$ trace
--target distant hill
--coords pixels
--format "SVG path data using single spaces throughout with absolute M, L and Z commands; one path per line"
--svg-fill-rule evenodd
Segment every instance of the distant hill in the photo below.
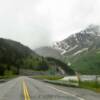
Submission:
M 35 49 L 35 52 L 40 55 L 44 57 L 52 57 L 58 59 L 62 59 L 63 58 L 60 53 L 61 53 L 61 51 L 56 49 L 52 47 L 42 47 Z
M 56 42 L 53 47 L 57 49 L 58 49 L 62 50 L 61 54 L 64 58 L 65 59 L 64 61 L 68 63 L 72 64 L 72 66 L 75 70 L 85 74 L 100 74 L 100 68 L 98 62 L 99 64 L 99 53 L 96 52 L 99 52 L 100 48 L 100 26 L 96 25 L 89 25 L 87 28 L 77 33 L 76 33 L 61 41 Z

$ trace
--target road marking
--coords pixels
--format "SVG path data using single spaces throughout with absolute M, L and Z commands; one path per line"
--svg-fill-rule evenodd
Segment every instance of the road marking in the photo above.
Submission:
M 46 86 L 53 89 L 57 91 L 66 95 L 69 95 L 76 98 L 80 100 L 85 100 L 85 99 L 72 94 L 68 92 L 66 92 L 64 91 L 51 86 Z
M 24 80 L 23 82 L 23 91 L 25 100 L 30 100 L 30 97 L 27 86 Z

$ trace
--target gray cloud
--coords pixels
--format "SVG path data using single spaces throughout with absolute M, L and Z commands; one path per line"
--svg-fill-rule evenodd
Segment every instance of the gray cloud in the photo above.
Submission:
M 100 6 L 100 1 L 98 0 L 1 0 L 0 3 L 0 37 L 3 37 L 13 39 L 21 42 L 26 45 L 30 46 L 32 48 L 36 48 L 40 46 L 51 45 L 51 44 L 53 41 L 57 41 L 65 38 L 74 32 L 76 32 L 86 27 L 87 25 L 92 24 L 100 24 L 100 16 L 99 12 Z

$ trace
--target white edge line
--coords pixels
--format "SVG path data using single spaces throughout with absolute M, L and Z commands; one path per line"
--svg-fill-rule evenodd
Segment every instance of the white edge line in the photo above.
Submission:
M 75 97 L 80 100 L 85 100 L 85 99 L 72 94 L 68 92 L 66 92 L 64 91 L 51 86 L 46 86 L 53 89 L 57 91 L 66 95 L 71 95 L 69 96 Z

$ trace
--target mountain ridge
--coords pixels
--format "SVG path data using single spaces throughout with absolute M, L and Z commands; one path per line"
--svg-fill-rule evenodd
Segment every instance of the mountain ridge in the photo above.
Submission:
M 100 52 L 100 26 L 96 25 L 89 25 L 87 28 L 81 31 L 74 34 L 73 34 L 67 38 L 61 41 L 56 42 L 53 46 L 55 48 L 59 50 L 60 49 L 62 50 L 61 54 L 64 58 L 64 60 L 66 63 L 70 63 L 71 67 L 76 71 L 84 74 L 100 74 L 100 69 L 99 64 L 100 54 L 97 52 Z
M 78 51 L 79 50 L 85 49 L 82 51 L 85 51 L 89 49 L 90 47 L 94 46 L 94 42 L 96 45 L 100 45 L 96 42 L 100 41 L 99 37 L 100 39 L 100 26 L 91 25 L 89 26 L 85 29 L 80 32 L 73 34 L 67 38 L 59 42 L 57 42 L 52 46 L 57 49 L 61 49 L 62 51 L 62 53 L 60 54 L 65 55 L 69 53 L 70 56 L 70 51 L 72 54 Z

